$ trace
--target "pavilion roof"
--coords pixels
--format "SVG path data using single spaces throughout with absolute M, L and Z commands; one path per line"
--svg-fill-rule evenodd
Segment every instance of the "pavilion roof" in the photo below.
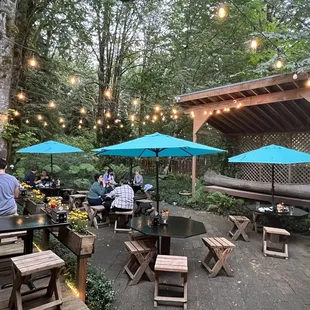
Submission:
M 298 73 L 297 79 L 293 79 L 293 74 L 283 75 L 277 75 L 259 79 L 214 88 L 181 95 L 176 98 L 176 104 L 183 108 L 186 113 L 203 114 L 208 115 L 208 124 L 225 134 L 253 134 L 279 132 L 291 132 L 310 131 L 310 88 L 307 84 L 309 72 Z

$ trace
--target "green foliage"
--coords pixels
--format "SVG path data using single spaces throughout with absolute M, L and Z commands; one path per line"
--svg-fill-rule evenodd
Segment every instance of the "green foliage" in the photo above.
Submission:
M 88 190 L 90 186 L 91 183 L 89 179 L 78 178 L 80 179 L 76 179 L 75 178 L 74 183 L 77 187 L 77 188 L 82 189 L 86 189 Z
M 53 173 L 57 173 L 61 171 L 62 169 L 57 165 L 53 164 L 52 166 L 53 170 Z M 49 164 L 45 165 L 46 166 L 42 167 L 42 170 L 46 170 L 47 172 L 51 173 L 51 166 L 50 164 L 48 165 Z
M 107 171 L 109 168 L 113 170 L 115 175 L 115 181 L 118 182 L 122 179 L 128 177 L 129 175 L 129 166 L 125 166 L 124 164 L 118 164 L 120 165 L 114 164 L 110 164 L 104 168 L 104 171 Z
M 241 199 L 237 199 L 221 193 L 217 192 L 211 192 L 206 196 L 206 200 L 208 205 L 207 211 L 216 213 L 220 215 L 226 216 L 230 214 L 235 215 L 244 215 L 245 210 L 244 205 L 244 201 Z

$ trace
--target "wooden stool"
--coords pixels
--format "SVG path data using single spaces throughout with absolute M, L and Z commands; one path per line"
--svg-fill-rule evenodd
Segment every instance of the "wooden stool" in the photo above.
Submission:
M 129 285 L 136 285 L 139 281 L 145 272 L 150 281 L 154 281 L 154 273 L 149 266 L 149 264 L 157 252 L 155 247 L 150 247 L 142 241 L 125 241 L 124 243 L 126 247 L 131 254 L 131 256 L 124 268 L 124 272 L 126 272 L 132 280 Z M 131 270 L 134 268 L 136 270 Z
M 82 194 L 74 194 L 69 196 L 69 206 L 70 210 L 74 210 L 82 206 L 82 204 L 86 197 L 86 195 Z
M 12 263 L 12 267 L 13 279 L 14 284 L 9 302 L 9 308 L 13 308 L 15 306 L 15 310 L 22 310 L 22 295 L 28 295 L 30 292 L 21 293 L 21 286 L 27 279 L 32 274 L 44 271 L 51 270 L 51 278 L 49 284 L 47 288 L 46 296 L 51 297 L 55 292 L 55 300 L 35 308 L 32 308 L 32 310 L 46 309 L 57 306 L 61 309 L 62 302 L 62 296 L 59 278 L 61 267 L 65 265 L 64 261 L 54 253 L 49 250 L 42 252 L 34 253 L 17 257 L 11 259 Z M 40 289 L 45 289 L 45 287 Z
M 233 277 L 233 271 L 227 263 L 227 259 L 230 254 L 235 246 L 235 245 L 226 239 L 227 238 L 202 238 L 203 243 L 208 247 L 209 251 L 204 260 L 202 264 L 207 270 L 210 274 L 209 273 L 209 278 L 216 277 L 219 271 L 223 268 L 226 272 L 228 276 Z M 216 262 L 212 269 L 209 264 L 213 257 Z
M 115 220 L 114 229 L 114 233 L 118 232 L 119 231 L 123 232 L 127 232 L 131 231 L 131 228 L 119 228 L 117 222 L 118 224 L 118 221 L 121 216 L 125 216 L 128 217 L 128 221 L 131 217 L 132 219 L 133 211 L 131 208 L 130 210 L 122 212 L 117 211 L 113 213 L 116 215 L 117 215 L 117 219 Z
M 82 194 L 87 196 L 89 192 L 88 190 L 77 190 L 77 194 Z
M 283 258 L 288 259 L 288 246 L 287 242 L 288 238 L 290 235 L 290 233 L 284 229 L 268 227 L 264 226 L 263 229 L 263 252 L 264 256 L 270 256 L 279 257 Z M 281 245 L 281 249 L 279 248 L 274 248 L 269 246 L 268 242 L 277 243 Z M 271 241 L 272 237 L 276 237 L 277 240 L 272 240 Z
M 99 214 L 97 213 L 101 213 L 105 211 L 105 207 L 102 205 L 97 205 L 95 206 L 89 206 L 89 217 L 92 225 L 97 229 L 99 229 L 99 227 L 108 225 L 109 223 L 110 222 L 106 222 L 98 223 L 96 216 Z M 103 216 L 102 217 L 103 219 Z
M 243 216 L 235 216 L 231 215 L 230 214 L 229 219 L 233 224 L 233 225 L 232 229 L 229 231 L 229 235 L 231 235 L 233 241 L 236 241 L 239 236 L 241 235 L 245 241 L 250 241 L 248 236 L 245 232 L 245 229 L 250 222 L 250 221 L 247 217 Z
M 19 238 L 26 236 L 27 231 L 18 231 L 20 232 L 15 232 L 1 233 L 0 236 L 0 244 L 3 244 L 14 243 L 18 240 L 16 239 Z
M 188 284 L 187 280 L 188 268 L 187 257 L 182 256 L 162 255 L 158 255 L 156 260 L 155 267 L 155 278 L 154 301 L 154 307 L 157 307 L 158 303 L 162 301 L 167 302 L 178 302 L 183 303 L 184 309 L 187 309 L 187 288 Z M 160 272 L 167 272 L 180 273 L 184 280 L 183 286 L 179 285 L 163 283 L 159 283 Z M 159 285 L 165 285 L 179 287 L 183 287 L 183 297 L 179 297 L 159 296 Z

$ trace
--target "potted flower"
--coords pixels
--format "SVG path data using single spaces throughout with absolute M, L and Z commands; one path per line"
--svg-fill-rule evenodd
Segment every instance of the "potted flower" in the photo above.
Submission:
M 45 196 L 44 194 L 40 192 L 40 190 L 33 189 L 30 193 L 29 191 L 29 198 L 27 202 L 26 207 L 27 211 L 31 214 L 34 214 L 43 213 L 42 208 L 44 208 L 45 204 L 44 203 Z
M 95 235 L 87 230 L 88 224 L 88 213 L 77 209 L 78 210 L 71 211 L 68 215 L 68 220 L 70 224 L 70 227 L 60 227 L 59 232 L 58 239 L 62 242 L 72 251 L 77 255 L 89 255 L 95 252 L 94 251 Z

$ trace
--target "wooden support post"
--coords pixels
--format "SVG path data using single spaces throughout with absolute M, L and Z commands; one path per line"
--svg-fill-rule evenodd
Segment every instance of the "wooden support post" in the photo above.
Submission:
M 76 285 L 79 292 L 79 298 L 84 302 L 85 302 L 86 288 L 87 267 L 87 265 L 88 257 L 78 256 L 77 259 L 77 266 Z
M 49 233 L 49 229 L 43 229 L 42 236 L 41 246 L 42 250 L 47 250 L 49 247 L 49 239 L 50 235 Z
M 196 185 L 196 180 L 197 158 L 198 157 L 194 156 L 192 158 L 192 195 L 196 194 L 195 193 L 196 187 L 195 189 Z M 193 134 L 193 142 L 197 142 L 197 135 L 195 134 Z

